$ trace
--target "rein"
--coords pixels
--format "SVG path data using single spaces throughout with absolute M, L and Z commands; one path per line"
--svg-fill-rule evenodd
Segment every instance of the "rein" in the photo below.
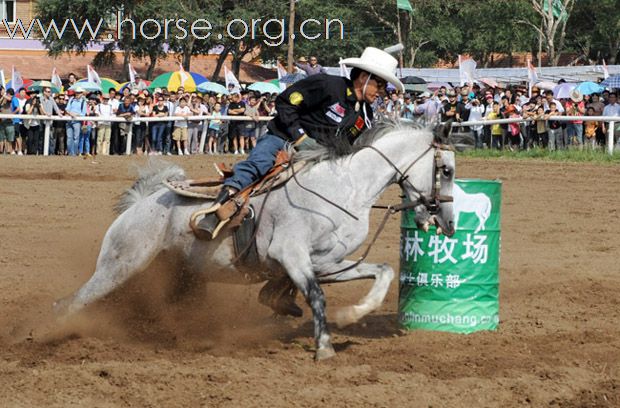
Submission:
M 439 204 L 443 202 L 453 202 L 452 196 L 443 196 L 440 194 L 441 182 L 441 177 L 440 170 L 446 166 L 441 162 L 440 150 L 453 150 L 452 146 L 442 145 L 434 142 L 417 157 L 402 171 L 382 152 L 374 146 L 365 146 L 380 155 L 396 172 L 399 177 L 396 183 L 403 189 L 406 182 L 418 195 L 418 199 L 413 202 L 407 202 L 395 205 L 381 206 L 372 206 L 372 208 L 378 208 L 385 209 L 386 211 L 380 224 L 374 234 L 372 239 L 359 259 L 351 265 L 336 271 L 320 275 L 321 278 L 332 276 L 353 269 L 359 265 L 365 260 L 374 244 L 385 227 L 390 216 L 404 210 L 412 209 L 421 204 L 425 205 L 431 214 L 436 214 L 439 210 Z M 435 149 L 433 165 L 433 182 L 431 194 L 431 198 L 432 202 L 409 181 L 406 173 L 424 156 L 433 149 Z M 293 178 L 300 188 L 311 193 L 344 212 L 356 220 L 359 219 L 349 211 L 316 192 L 303 186 L 298 180 L 293 166 L 292 168 Z M 261 208 L 257 215 L 255 229 L 251 241 L 255 239 L 265 206 L 273 187 L 273 182 L 269 187 Z M 250 244 L 239 253 L 239 255 L 230 263 L 234 265 L 250 247 Z
M 353 269 L 362 263 L 368 255 L 372 247 L 385 227 L 390 216 L 404 210 L 412 209 L 421 204 L 425 205 L 431 214 L 436 214 L 439 210 L 439 204 L 443 202 L 453 202 L 453 196 L 444 196 L 440 195 L 441 181 L 440 169 L 446 166 L 441 162 L 440 153 L 441 150 L 453 150 L 452 146 L 443 145 L 434 142 L 429 145 L 430 146 L 408 165 L 403 172 L 382 152 L 374 146 L 366 146 L 378 153 L 396 172 L 400 176 L 396 182 L 404 190 L 404 183 L 408 183 L 413 190 L 419 195 L 418 200 L 411 202 L 407 202 L 395 205 L 381 206 L 376 205 L 371 208 L 386 209 L 384 216 L 372 239 L 359 259 L 351 265 L 336 271 L 320 275 L 321 278 L 332 276 Z M 436 150 L 433 163 L 433 184 L 431 194 L 432 203 L 408 180 L 407 173 L 411 168 L 415 164 L 432 149 Z

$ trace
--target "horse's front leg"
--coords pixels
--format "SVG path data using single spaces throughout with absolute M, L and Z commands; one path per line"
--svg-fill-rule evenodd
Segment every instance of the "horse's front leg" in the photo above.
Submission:
M 380 264 L 362 263 L 355 266 L 355 262 L 346 260 L 324 269 L 318 277 L 319 283 L 334 283 L 365 279 L 375 279 L 374 283 L 370 291 L 358 304 L 338 309 L 335 315 L 335 321 L 340 328 L 356 322 L 366 315 L 380 307 L 386 296 L 394 276 L 394 270 L 387 264 Z M 352 268 L 342 272 L 333 273 L 347 268 Z
M 314 327 L 314 335 L 316 346 L 315 358 L 317 361 L 329 358 L 334 356 L 335 352 L 331 343 L 331 337 L 328 330 L 325 309 L 325 296 L 313 271 L 311 259 L 307 250 L 299 246 L 291 246 L 290 241 L 284 242 L 273 241 L 270 246 L 268 252 L 269 256 L 280 263 L 285 269 L 288 275 L 296 286 L 304 296 L 313 313 Z

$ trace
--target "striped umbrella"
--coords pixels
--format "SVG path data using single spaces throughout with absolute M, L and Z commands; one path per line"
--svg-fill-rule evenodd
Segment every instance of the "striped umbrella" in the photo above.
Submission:
M 177 91 L 179 87 L 183 85 L 185 91 L 192 92 L 196 92 L 197 84 L 201 84 L 208 81 L 208 79 L 201 75 L 195 72 L 189 72 L 189 77 L 182 84 L 181 74 L 178 70 L 173 72 L 168 72 L 160 75 L 153 80 L 149 86 L 149 90 L 153 90 L 156 88 L 166 88 L 170 91 Z
M 120 86 L 119 82 L 116 81 L 110 78 L 100 78 L 101 80 L 101 88 L 103 93 L 107 93 L 108 92 L 110 88 L 118 89 L 119 85 Z M 83 83 L 89 81 L 86 79 L 82 79 L 76 82 L 80 83 Z
M 38 81 L 34 82 L 29 86 L 29 90 L 35 91 L 42 92 L 44 88 L 50 88 L 53 94 L 54 93 L 60 93 L 61 89 L 49 81 L 45 80 L 41 80 L 43 81 Z
M 23 86 L 27 91 L 29 87 L 30 86 L 35 82 L 33 80 L 25 78 L 22 78 L 23 82 Z M 12 84 L 12 80 L 8 81 L 5 87 L 5 89 L 8 89 L 13 88 Z M 16 94 L 18 90 L 19 89 L 15 89 Z

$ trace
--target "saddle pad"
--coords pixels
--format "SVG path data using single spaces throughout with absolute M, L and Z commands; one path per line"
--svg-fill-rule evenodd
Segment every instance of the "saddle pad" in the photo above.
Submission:
M 164 180 L 163 183 L 166 187 L 175 193 L 184 197 L 197 198 L 208 200 L 214 200 L 217 196 L 221 188 L 221 181 L 217 180 L 207 181 L 202 181 L 198 182 L 193 180 Z

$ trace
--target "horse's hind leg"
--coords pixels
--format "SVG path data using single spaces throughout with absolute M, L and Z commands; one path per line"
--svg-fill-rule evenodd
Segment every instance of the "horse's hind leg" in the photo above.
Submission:
M 324 283 L 333 283 L 364 279 L 374 279 L 375 281 L 370 291 L 357 305 L 349 306 L 339 309 L 335 315 L 335 321 L 340 328 L 356 322 L 364 316 L 380 307 L 388 291 L 394 276 L 394 271 L 388 264 L 376 264 L 362 263 L 354 268 L 331 276 L 327 276 L 323 278 L 319 276 L 319 282 Z M 345 261 L 336 265 L 329 269 L 338 270 L 354 265 L 354 261 Z
M 141 229 L 130 221 L 128 226 L 123 226 L 119 217 L 106 233 L 97 262 L 96 269 L 91 278 L 74 294 L 55 303 L 54 307 L 61 317 L 65 318 L 104 297 L 119 287 L 131 277 L 144 270 L 151 263 L 158 253 L 160 231 L 150 231 L 146 233 L 143 225 Z

